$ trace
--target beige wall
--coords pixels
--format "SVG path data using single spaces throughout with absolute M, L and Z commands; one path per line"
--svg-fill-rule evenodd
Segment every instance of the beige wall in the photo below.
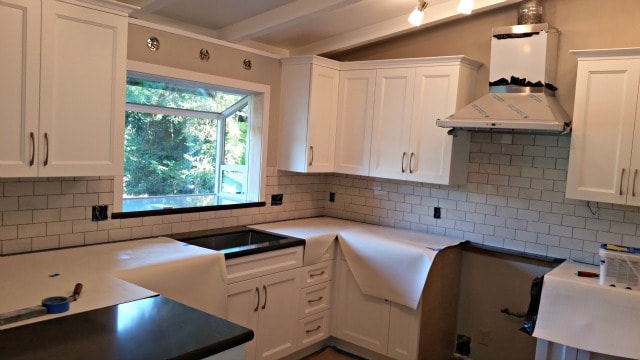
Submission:
M 545 21 L 560 30 L 557 86 L 559 90 L 556 94 L 563 107 L 571 115 L 573 111 L 574 93 L 577 62 L 568 50 L 581 49 L 630 47 L 640 47 L 640 0 L 545 0 Z M 465 55 L 487 64 L 479 72 L 477 91 L 478 96 L 488 92 L 488 68 L 490 53 L 490 35 L 492 27 L 515 25 L 517 21 L 517 4 L 488 12 L 470 16 L 448 23 L 418 31 L 414 33 L 344 52 L 330 55 L 335 60 L 360 60 L 457 55 Z
M 275 166 L 277 158 L 277 147 L 278 123 L 280 103 L 280 60 L 275 58 L 256 54 L 188 37 L 137 25 L 130 24 L 128 39 L 128 59 L 172 67 L 267 85 L 271 86 L 270 122 L 269 126 L 268 157 L 267 166 Z M 151 36 L 156 36 L 160 41 L 160 47 L 158 51 L 152 52 L 147 47 L 147 39 Z M 211 56 L 209 62 L 204 62 L 199 59 L 200 48 L 207 48 Z M 252 70 L 244 70 L 243 60 L 247 58 L 252 61 Z

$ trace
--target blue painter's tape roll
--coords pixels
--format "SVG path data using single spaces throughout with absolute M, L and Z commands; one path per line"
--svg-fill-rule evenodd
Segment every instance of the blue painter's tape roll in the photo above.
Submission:
M 70 306 L 70 302 L 68 297 L 58 296 L 53 297 L 49 297 L 42 300 L 42 304 L 47 310 L 47 314 L 53 314 L 62 313 L 68 311 Z

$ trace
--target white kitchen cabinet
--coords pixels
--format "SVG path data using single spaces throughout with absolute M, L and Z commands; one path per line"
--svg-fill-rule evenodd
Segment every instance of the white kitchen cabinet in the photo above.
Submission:
M 376 69 L 371 70 L 346 70 L 340 72 L 339 97 L 336 133 L 335 160 L 335 172 L 356 175 L 369 175 L 371 136 L 373 121 L 373 111 L 375 91 Z
M 92 6 L 58 1 L 1 1 L 0 24 L 4 32 L 19 35 L 0 44 L 3 63 L 9 64 L 0 73 L 0 79 L 6 84 L 0 104 L 10 110 L 2 125 L 0 148 L 0 176 L 83 176 L 116 175 L 122 173 L 124 130 L 127 22 L 126 16 L 98 9 Z M 3 96 L 10 88 L 11 96 Z
M 336 273 L 335 279 L 336 283 L 334 317 L 332 328 L 332 333 L 338 338 L 381 354 L 386 354 L 389 334 L 389 303 L 385 300 L 363 294 L 360 290 L 345 260 L 338 260 L 336 264 Z
M 447 130 L 436 126 L 435 121 L 452 113 L 457 109 L 472 100 L 478 64 L 472 61 L 466 62 L 459 59 L 448 63 L 438 63 L 431 66 L 421 66 L 381 69 L 377 72 L 369 175 L 373 176 L 442 184 L 460 184 L 466 182 L 469 147 L 469 133 L 462 131 L 455 136 L 448 135 Z
M 625 360 L 626 358 L 592 352 L 581 349 L 574 348 L 561 344 L 555 343 L 540 339 L 538 339 L 536 346 L 535 360 Z
M 311 56 L 282 59 L 282 66 L 281 113 L 278 142 L 278 169 L 299 172 L 333 172 L 334 166 L 336 122 L 338 103 L 339 72 L 333 61 Z
M 315 263 L 303 267 L 302 272 L 301 287 L 299 305 L 298 342 L 298 351 L 328 338 L 331 334 L 331 316 L 333 285 L 333 270 L 335 266 L 334 256 L 335 252 L 335 245 L 331 245 L 320 259 Z
M 255 335 L 254 339 L 246 345 L 246 359 L 278 359 L 294 352 L 298 345 L 297 341 L 299 312 L 297 299 L 300 295 L 300 265 L 302 261 L 302 247 L 295 247 L 227 260 L 228 281 L 227 292 L 228 299 L 227 319 L 253 330 Z
M 640 187 L 638 176 L 640 165 L 640 104 L 638 91 L 640 84 L 640 48 L 634 49 L 586 50 L 572 52 L 578 59 L 578 63 L 572 135 L 567 178 L 566 197 L 569 198 L 640 206 Z
M 40 0 L 0 0 L 0 33 L 5 34 L 0 44 L 0 80 L 2 84 L 0 88 L 0 107 L 3 113 L 0 128 L 0 176 L 19 176 L 32 177 L 37 175 L 36 157 L 38 152 L 39 80 L 40 36 L 41 8 Z
M 459 290 L 461 251 L 459 247 L 450 247 L 440 252 L 431 266 L 418 308 L 414 309 L 385 300 L 363 294 L 360 289 L 346 261 L 340 255 L 336 262 L 334 302 L 332 328 L 332 334 L 337 338 L 394 359 L 420 359 L 433 360 L 448 359 L 453 355 L 456 336 L 457 309 Z
M 381 69 L 377 71 L 375 90 L 375 103 L 373 120 L 370 170 L 369 175 L 385 178 L 400 179 L 406 178 L 409 150 L 409 146 L 413 97 L 413 90 L 415 78 L 415 68 L 400 68 L 398 69 Z

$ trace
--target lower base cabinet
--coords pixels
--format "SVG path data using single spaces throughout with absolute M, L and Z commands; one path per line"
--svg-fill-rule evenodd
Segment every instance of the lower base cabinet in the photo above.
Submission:
M 263 360 L 270 360 L 279 359 L 297 351 L 297 342 L 299 310 L 298 302 L 292 299 L 299 299 L 301 278 L 302 248 L 298 249 L 286 249 L 234 259 L 227 262 L 227 269 L 229 280 L 227 287 L 227 320 L 254 330 L 254 339 L 246 345 L 245 359 L 250 360 L 258 359 Z M 295 267 L 288 270 L 278 271 L 279 268 Z M 250 276 L 255 269 L 256 278 Z M 234 266 L 239 270 L 235 273 Z
M 340 257 L 336 263 L 334 302 L 332 326 L 332 336 L 394 359 L 404 360 L 409 359 L 439 360 L 451 358 L 454 352 L 455 345 L 460 273 L 461 250 L 458 246 L 440 251 L 431 267 L 418 309 L 413 309 L 386 300 L 362 294 L 345 260 Z
M 336 280 L 336 294 L 334 324 L 334 335 L 338 338 L 373 351 L 398 359 L 416 359 L 418 350 L 417 341 L 419 330 L 418 321 L 420 312 L 382 299 L 363 294 L 360 290 L 350 270 L 346 261 L 340 259 L 337 263 Z

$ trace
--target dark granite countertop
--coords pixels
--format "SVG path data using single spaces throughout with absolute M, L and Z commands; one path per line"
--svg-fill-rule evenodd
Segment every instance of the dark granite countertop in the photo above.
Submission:
M 305 245 L 305 240 L 280 234 L 272 233 L 266 231 L 253 229 L 245 226 L 228 227 L 173 234 L 167 236 L 176 240 L 210 249 L 217 250 L 223 253 L 226 259 L 230 259 L 250 255 L 286 248 Z M 260 233 L 277 235 L 280 238 L 269 241 L 261 242 L 227 248 L 218 248 L 209 246 L 210 242 L 206 240 L 209 237 L 243 232 L 250 231 Z
M 131 302 L 57 318 L 8 329 L 0 330 L 0 359 L 90 359 L 94 360 L 107 359 L 134 360 L 165 359 L 201 359 L 238 346 L 253 339 L 254 334 L 251 330 L 161 296 L 156 296 Z

